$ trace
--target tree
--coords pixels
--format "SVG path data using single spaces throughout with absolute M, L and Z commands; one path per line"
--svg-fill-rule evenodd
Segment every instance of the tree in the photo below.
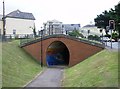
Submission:
M 109 16 L 107 11 L 105 10 L 102 14 L 98 15 L 97 16 L 94 20 L 95 22 L 95 26 L 97 26 L 99 28 L 104 28 L 105 29 L 107 25 L 108 27 L 109 23 L 110 16 Z
M 94 19 L 95 23 L 95 26 L 98 26 L 96 27 L 106 29 L 106 26 L 110 25 L 109 24 L 109 20 L 111 19 L 109 14 L 110 13 L 105 10 L 103 13 L 104 14 L 96 15 L 98 16 Z M 109 31 L 105 30 L 106 34 L 108 34 L 108 32 Z
M 95 40 L 99 41 L 100 39 L 101 38 L 96 35 L 89 35 L 88 38 L 90 40 Z
M 76 37 L 84 37 L 81 33 L 80 34 L 78 30 L 72 30 L 74 31 L 67 33 L 71 36 Z
M 33 33 L 35 37 L 37 36 L 36 33 L 36 28 L 34 23 L 34 27 L 29 27 L 33 29 Z
M 120 37 L 120 3 L 118 3 L 118 6 L 117 4 L 113 10 L 112 8 L 108 11 L 105 10 L 102 14 L 98 15 L 97 16 L 94 20 L 95 22 L 95 26 L 99 27 L 97 28 L 101 28 L 105 29 L 107 35 L 108 33 L 107 29 L 106 31 L 106 26 L 109 26 L 109 20 L 114 20 L 115 22 L 115 27 L 114 31 L 117 31 L 119 34 L 119 39 Z
M 120 3 L 117 3 L 119 4 L 115 6 L 115 10 L 116 18 L 115 17 L 116 21 L 116 30 L 117 30 L 119 34 L 119 39 L 120 37 Z
M 112 40 L 113 38 L 116 42 L 118 40 L 117 37 L 118 39 L 118 34 L 113 32 L 112 35 Z

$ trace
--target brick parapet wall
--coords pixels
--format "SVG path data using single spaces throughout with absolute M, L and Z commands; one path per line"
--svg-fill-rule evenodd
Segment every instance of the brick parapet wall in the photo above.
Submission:
M 46 62 L 46 57 L 47 49 L 50 45 L 52 43 L 56 41 L 59 41 L 65 44 L 69 51 L 70 56 L 69 59 L 69 66 L 71 66 L 75 65 L 84 60 L 92 55 L 93 55 L 98 52 L 104 49 L 104 45 L 98 45 L 85 42 L 82 41 L 78 39 L 76 39 L 69 37 L 65 36 L 67 37 L 63 36 L 53 36 L 55 37 L 50 36 L 52 37 L 47 37 L 42 40 L 42 46 L 43 44 L 42 51 L 42 57 L 43 63 L 44 65 L 48 64 Z M 25 50 L 37 60 L 40 61 L 41 59 L 41 40 L 39 39 L 36 41 L 32 41 L 32 43 L 26 44 L 27 45 L 22 46 Z

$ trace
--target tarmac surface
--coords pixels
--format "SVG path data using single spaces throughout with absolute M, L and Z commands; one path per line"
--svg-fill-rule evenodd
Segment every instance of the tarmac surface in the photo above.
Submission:
M 27 85 L 26 88 L 31 87 L 61 87 L 61 84 L 62 80 L 61 80 L 63 76 L 63 68 L 47 68 L 44 72 L 39 75 L 39 76 Z

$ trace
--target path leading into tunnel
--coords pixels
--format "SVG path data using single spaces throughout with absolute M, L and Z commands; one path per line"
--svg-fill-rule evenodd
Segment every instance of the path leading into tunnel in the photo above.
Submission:
M 57 68 L 48 68 L 35 79 L 25 87 L 61 87 L 62 80 L 61 82 L 63 75 L 63 68 L 59 68 L 55 67 Z

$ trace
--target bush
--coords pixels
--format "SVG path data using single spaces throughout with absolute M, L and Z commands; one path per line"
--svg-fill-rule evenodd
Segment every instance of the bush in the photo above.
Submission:
M 99 41 L 100 39 L 100 37 L 96 35 L 89 35 L 88 38 L 90 40 L 95 40 Z
M 82 33 L 78 33 L 80 32 L 77 30 L 72 30 L 74 31 L 67 33 L 70 35 L 68 36 L 78 37 L 82 37 L 83 38 L 84 37 Z
M 116 42 L 118 39 L 119 35 L 116 33 L 112 33 L 112 40 L 113 38 Z

